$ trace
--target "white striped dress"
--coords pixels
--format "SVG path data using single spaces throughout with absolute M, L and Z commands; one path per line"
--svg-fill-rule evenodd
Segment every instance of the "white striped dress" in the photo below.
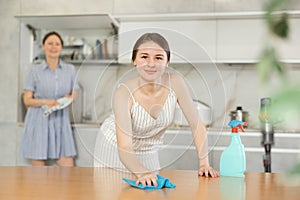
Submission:
M 175 92 L 172 90 L 170 84 L 170 91 L 161 111 L 158 118 L 154 119 L 134 98 L 129 88 L 124 83 L 119 86 L 123 86 L 127 88 L 133 100 L 133 104 L 131 110 L 133 148 L 138 159 L 147 169 L 155 171 L 160 169 L 158 154 L 159 145 L 163 143 L 162 136 L 168 126 L 172 123 L 177 99 Z M 117 145 L 115 123 L 114 115 L 112 115 L 104 121 L 100 129 L 96 142 L 94 156 L 94 167 L 108 167 L 127 171 L 119 159 Z
M 75 156 L 76 152 L 70 121 L 69 107 L 53 112 L 47 117 L 43 116 L 44 109 L 41 107 L 29 107 L 26 114 L 21 144 L 21 155 L 26 158 L 34 159 L 38 160 L 55 159 L 62 157 Z M 36 64 L 32 66 L 24 86 L 24 90 L 32 91 L 35 99 L 58 99 L 62 97 L 66 94 L 70 94 L 74 90 L 78 89 L 78 86 L 75 80 L 76 78 L 76 71 L 74 66 L 60 61 L 59 65 L 54 71 L 50 69 L 45 61 L 40 64 Z

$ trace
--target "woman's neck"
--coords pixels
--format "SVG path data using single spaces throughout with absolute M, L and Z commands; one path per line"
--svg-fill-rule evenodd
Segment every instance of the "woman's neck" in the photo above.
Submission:
M 148 82 L 140 78 L 139 77 L 138 84 L 140 86 L 138 86 L 141 91 L 142 92 L 147 95 L 151 95 L 157 92 L 161 89 L 162 85 L 162 76 L 160 79 L 155 81 L 156 82 Z
M 46 62 L 51 69 L 54 70 L 58 67 L 59 63 L 59 59 L 55 58 L 54 59 L 52 58 L 46 58 Z

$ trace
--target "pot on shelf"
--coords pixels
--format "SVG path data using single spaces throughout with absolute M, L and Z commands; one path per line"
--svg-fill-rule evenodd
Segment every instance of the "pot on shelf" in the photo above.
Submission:
M 238 106 L 237 105 L 236 110 L 230 112 L 230 116 L 231 120 L 237 120 L 249 123 L 248 120 L 249 115 L 248 111 L 244 111 L 242 108 L 242 106 Z

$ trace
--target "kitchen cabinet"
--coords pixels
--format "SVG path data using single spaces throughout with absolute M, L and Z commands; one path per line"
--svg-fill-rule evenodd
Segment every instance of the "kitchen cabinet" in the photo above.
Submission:
M 75 158 L 75 164 L 76 166 L 87 167 L 93 167 L 94 159 L 94 152 L 95 142 L 97 138 L 97 136 L 99 132 L 99 127 L 97 128 L 96 126 L 91 128 L 87 127 L 82 127 L 77 126 L 73 127 L 74 138 L 76 146 L 77 151 L 77 155 Z
M 274 132 L 274 144 L 271 149 L 271 168 L 272 172 L 282 173 L 287 171 L 294 165 L 296 160 L 299 159 L 300 149 L 300 133 L 292 133 Z M 241 140 L 244 145 L 245 149 L 246 159 L 246 172 L 264 172 L 263 160 L 263 156 L 265 153 L 264 147 L 261 145 L 262 135 L 259 131 L 255 132 L 247 132 L 247 129 L 246 132 L 241 134 Z M 212 160 L 212 164 L 215 168 L 219 169 L 220 163 L 220 157 L 224 149 L 230 144 L 231 139 L 230 132 L 207 131 L 210 137 L 215 144 L 211 152 Z
M 163 35 L 168 40 L 171 51 L 171 63 L 182 63 L 211 62 L 211 58 L 215 58 L 216 46 L 216 39 L 215 35 L 216 29 L 216 22 L 211 20 L 196 20 L 192 18 L 188 20 L 182 20 L 180 16 L 173 15 L 175 16 L 168 16 L 160 18 L 156 18 L 152 16 L 147 17 L 143 16 L 129 17 L 115 17 L 120 20 L 119 39 L 119 57 L 118 61 L 121 63 L 131 63 L 131 54 L 133 46 L 137 39 L 143 34 L 147 32 L 157 32 Z
M 222 63 L 256 63 L 259 59 L 263 50 L 268 43 L 271 43 L 277 49 L 280 61 L 287 63 L 300 63 L 300 53 L 299 55 L 300 47 L 300 41 L 298 36 L 300 32 L 300 11 L 286 11 L 289 16 L 289 23 L 290 27 L 289 38 L 286 40 L 281 40 L 273 38 L 268 31 L 267 25 L 264 18 L 264 12 L 244 12 L 228 15 L 222 18 L 217 19 L 217 44 L 216 61 Z
M 217 56 L 216 58 L 218 62 L 227 63 L 255 63 L 260 58 L 262 51 L 268 43 L 268 42 L 272 43 L 278 52 L 280 60 L 286 63 L 300 63 L 299 43 L 300 45 L 300 40 L 298 36 L 300 33 L 300 20 L 298 14 L 296 15 L 291 15 L 289 21 L 290 27 L 289 38 L 286 40 L 272 39 L 268 32 L 266 23 L 262 16 L 258 16 L 254 18 L 250 19 L 230 19 L 218 20 L 217 25 Z
M 134 14 L 143 13 L 150 13 L 154 14 L 159 13 L 174 13 L 197 12 L 210 12 L 214 11 L 216 2 L 212 1 L 187 0 L 186 1 L 178 0 L 173 0 L 171 5 L 169 1 L 154 0 L 148 1 L 143 1 L 142 3 L 138 0 L 125 0 L 127 1 L 119 0 L 114 0 L 114 6 L 113 11 L 114 13 L 131 14 L 136 13 Z
M 12 166 L 16 165 L 16 154 L 17 154 L 19 150 L 18 145 L 19 147 L 17 140 L 18 142 L 18 134 L 16 134 L 20 131 L 18 128 L 15 124 L 16 123 L 5 123 L 1 122 L 0 124 L 1 128 L 0 135 L 0 144 L 1 148 L 0 155 L 0 166 Z
M 292 63 L 300 63 L 300 37 L 299 39 L 300 31 L 300 19 L 299 17 L 297 18 L 290 18 L 289 22 L 290 28 L 289 36 L 288 40 L 280 41 L 278 41 L 278 52 L 281 57 L 281 59 L 287 62 Z
M 182 130 L 168 130 L 167 131 L 164 137 L 165 144 L 160 153 L 161 166 L 167 169 L 183 169 L 196 170 L 198 167 L 198 159 L 193 142 L 192 134 L 190 130 Z M 278 132 L 274 134 L 275 142 L 271 150 L 272 168 L 271 166 L 272 172 L 276 172 L 280 173 L 285 172 L 291 168 L 299 158 L 300 150 L 300 133 L 286 133 Z M 244 144 L 246 156 L 246 172 L 264 172 L 263 160 L 264 148 L 261 144 L 261 133 L 258 131 L 248 133 L 246 129 L 246 133 L 241 133 L 241 139 L 243 144 Z M 208 154 L 211 166 L 218 170 L 220 167 L 220 157 L 224 149 L 229 146 L 231 140 L 230 133 L 231 132 L 225 131 L 207 130 L 208 138 Z
M 119 44 L 119 62 L 124 63 L 130 62 L 130 57 L 131 49 L 137 38 L 142 34 L 146 32 L 158 32 L 165 36 L 169 43 L 172 51 L 171 62 L 176 63 L 206 63 L 210 62 L 221 63 L 256 63 L 259 59 L 263 49 L 268 42 L 275 44 L 275 48 L 279 51 L 280 58 L 283 62 L 292 63 L 300 63 L 299 45 L 300 41 L 298 36 L 300 31 L 300 13 L 297 11 L 287 11 L 290 18 L 290 39 L 281 41 L 271 40 L 264 17 L 265 12 L 246 12 L 206 13 L 159 14 L 145 15 L 114 15 L 120 21 Z
M 266 33 L 264 21 L 261 19 L 223 19 L 217 20 L 217 30 L 216 34 L 217 40 L 217 51 L 216 60 L 219 62 L 228 63 L 243 62 L 241 63 L 249 62 L 251 63 L 256 61 L 259 57 L 260 51 L 264 48 L 265 42 Z
M 159 157 L 162 169 L 198 170 L 198 157 L 195 148 L 191 131 L 186 128 L 174 128 L 167 130 L 163 138 L 164 142 L 163 146 L 159 149 Z M 275 132 L 274 138 L 275 142 L 271 150 L 272 168 L 272 172 L 280 173 L 285 172 L 291 168 L 299 158 L 300 152 L 300 133 L 293 133 Z M 73 125 L 73 132 L 78 154 L 75 159 L 76 166 L 87 167 L 93 167 L 95 141 L 99 132 L 99 125 Z M 242 143 L 244 144 L 246 156 L 246 172 L 264 172 L 263 161 L 264 149 L 261 145 L 261 133 L 258 131 L 246 131 L 247 132 L 241 134 Z M 3 152 L 0 153 L 6 158 L 1 161 L 0 165 L 31 165 L 30 161 L 21 157 L 19 151 L 22 134 L 22 126 L 18 127 L 10 127 L 6 126 L 4 134 L 7 138 L 2 142 L 5 147 Z M 222 152 L 230 143 L 230 133 L 226 130 L 221 132 L 208 129 L 208 154 L 211 166 L 218 170 L 219 170 L 220 158 Z M 48 164 L 55 165 L 54 161 L 50 160 Z M 6 134 L 10 132 L 15 134 Z

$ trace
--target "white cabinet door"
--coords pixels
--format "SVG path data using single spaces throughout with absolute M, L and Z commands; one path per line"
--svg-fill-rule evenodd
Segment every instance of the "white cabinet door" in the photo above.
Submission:
M 291 62 L 295 61 L 299 62 L 300 60 L 300 36 L 299 38 L 300 32 L 300 19 L 298 18 L 294 18 L 289 19 L 290 30 L 288 39 L 286 40 L 282 40 L 279 45 L 278 50 L 278 52 L 282 60 L 291 61 Z
M 75 160 L 76 166 L 83 167 L 93 167 L 94 165 L 94 149 L 96 140 L 99 133 L 99 128 L 81 128 L 77 127 L 73 129 L 74 134 L 74 138 L 76 145 L 77 151 L 77 155 Z
M 265 44 L 266 30 L 264 22 L 262 19 L 229 19 L 225 20 L 217 20 L 217 60 L 227 62 L 239 62 L 237 61 L 245 62 L 249 61 L 252 62 L 258 59 L 261 51 Z
M 278 53 L 280 59 L 287 62 L 299 62 L 300 58 L 300 38 L 298 37 L 300 34 L 300 18 L 289 18 L 290 30 L 290 34 L 288 39 L 284 40 L 271 38 L 270 33 L 267 32 L 267 25 L 264 19 L 260 18 L 256 19 L 223 19 L 217 21 L 217 60 L 220 62 L 230 63 L 231 62 L 240 62 L 244 63 L 257 61 L 266 45 L 269 42 L 275 47 Z
M 119 32 L 119 50 L 118 48 L 119 55 L 118 59 L 120 63 L 131 63 L 131 54 L 133 46 L 137 39 L 143 34 L 147 32 L 157 32 L 163 35 L 168 41 L 170 46 L 171 52 L 171 63 L 173 62 L 184 63 L 188 62 L 192 63 L 197 62 L 210 62 L 210 60 L 215 58 L 216 38 L 216 22 L 212 20 L 203 20 L 199 21 L 193 20 L 195 21 L 149 21 L 121 22 Z
M 202 12 L 212 12 L 214 11 L 216 2 L 212 1 L 186 0 L 187 1 L 177 0 L 168 1 L 156 0 L 141 1 L 139 0 L 114 0 L 113 7 L 113 13 L 128 14 L 135 14 L 146 13 L 150 14 L 151 13 L 155 14 L 160 13 L 186 13 L 197 12 L 195 13 Z

